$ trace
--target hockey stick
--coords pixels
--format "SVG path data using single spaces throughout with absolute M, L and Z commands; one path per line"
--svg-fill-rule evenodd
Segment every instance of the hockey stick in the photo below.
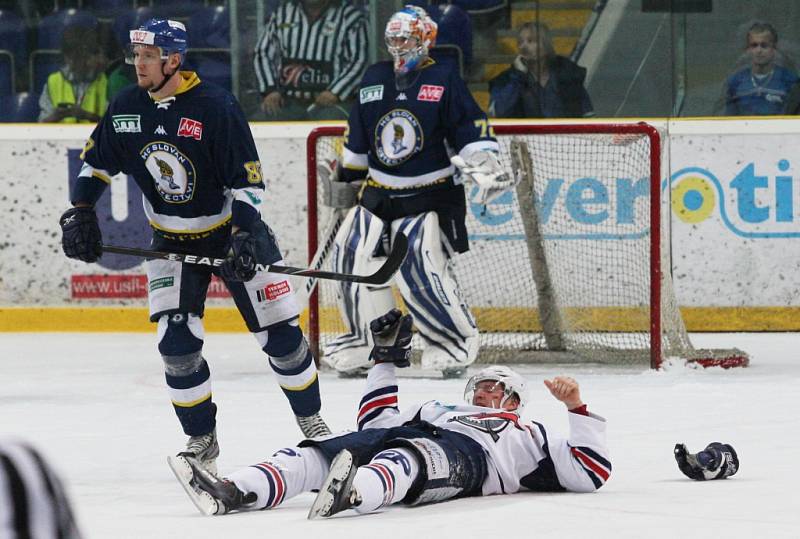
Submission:
M 320 279 L 372 284 L 377 285 L 386 283 L 400 267 L 406 256 L 408 247 L 408 240 L 406 236 L 398 232 L 394 239 L 391 251 L 383 265 L 373 274 L 366 276 L 287 266 L 256 264 L 256 270 L 261 271 Z M 217 267 L 221 266 L 225 259 L 221 258 L 213 258 L 200 255 L 172 253 L 125 247 L 102 245 L 102 251 L 104 252 L 141 257 L 152 259 L 162 259 L 189 264 Z
M 344 211 L 336 208 L 331 215 L 329 220 L 321 237 L 322 241 L 309 265 L 309 269 L 314 270 L 319 270 L 325 262 L 334 244 L 335 238 L 344 220 Z M 313 293 L 318 283 L 318 278 L 314 277 L 309 277 L 304 288 L 304 292 L 306 300 Z M 304 299 L 298 297 L 298 299 L 303 305 Z

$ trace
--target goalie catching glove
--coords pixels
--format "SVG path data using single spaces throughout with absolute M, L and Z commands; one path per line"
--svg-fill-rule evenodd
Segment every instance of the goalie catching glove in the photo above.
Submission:
M 413 317 L 409 315 L 402 315 L 401 310 L 394 308 L 386 314 L 372 321 L 370 327 L 374 343 L 370 358 L 376 363 L 393 363 L 398 367 L 410 367 L 412 331 Z
M 680 470 L 689 478 L 700 481 L 719 479 L 724 479 L 733 475 L 739 470 L 739 460 L 736 452 L 730 445 L 717 442 L 712 442 L 704 450 L 695 454 L 689 453 L 684 443 L 675 445 L 674 454 Z
M 276 241 L 271 231 L 264 222 L 259 220 L 252 227 L 252 231 L 238 230 L 232 234 L 228 246 L 228 254 L 220 268 L 221 277 L 229 281 L 251 281 L 257 272 L 257 264 L 266 265 L 275 263 L 282 258 Z
M 474 152 L 468 156 L 466 160 L 459 155 L 454 155 L 451 159 L 452 164 L 456 166 L 465 177 L 476 185 L 478 189 L 476 200 L 478 204 L 485 205 L 491 202 L 508 190 L 514 188 L 517 183 L 517 179 L 508 175 L 502 168 L 497 152 L 484 150 Z

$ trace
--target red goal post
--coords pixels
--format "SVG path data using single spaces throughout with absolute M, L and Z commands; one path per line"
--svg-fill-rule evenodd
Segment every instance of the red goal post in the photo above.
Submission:
M 612 363 L 644 363 L 658 369 L 668 357 L 678 357 L 707 366 L 745 366 L 749 360 L 741 350 L 697 350 L 691 344 L 676 302 L 672 285 L 668 226 L 662 226 L 662 210 L 669 211 L 662 198 L 661 169 L 661 139 L 657 128 L 645 123 L 569 123 L 555 124 L 494 125 L 494 130 L 501 147 L 501 160 L 509 173 L 520 177 L 520 186 L 492 208 L 478 209 L 470 202 L 468 212 L 471 251 L 456 256 L 453 263 L 458 281 L 475 316 L 481 335 L 480 362 L 570 361 Z M 344 127 L 328 126 L 314 129 L 307 138 L 308 190 L 308 243 L 309 261 L 318 253 L 322 223 L 332 222 L 331 210 L 320 204 L 317 167 L 340 158 Z M 322 282 L 309 299 L 309 341 L 316 354 L 321 353 L 325 340 L 344 330 L 338 321 L 333 284 Z M 486 290 L 491 282 L 497 289 Z

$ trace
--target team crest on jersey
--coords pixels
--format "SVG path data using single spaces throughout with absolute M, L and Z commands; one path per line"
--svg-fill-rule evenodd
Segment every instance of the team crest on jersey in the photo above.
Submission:
M 511 425 L 521 430 L 523 430 L 519 423 L 519 416 L 512 412 L 496 412 L 492 413 L 481 413 L 454 417 L 448 420 L 450 422 L 457 422 L 488 434 L 495 442 L 500 438 L 500 433 Z
M 403 109 L 394 109 L 380 119 L 376 127 L 375 142 L 377 158 L 384 164 L 388 166 L 395 166 L 402 163 L 423 147 L 423 135 L 420 123 L 410 111 Z
M 196 176 L 195 168 L 191 160 L 187 157 L 174 146 L 166 142 L 154 142 L 145 146 L 140 153 L 141 158 L 145 161 L 145 166 L 155 181 L 156 190 L 165 202 L 178 204 L 187 202 L 192 199 L 194 193 Z

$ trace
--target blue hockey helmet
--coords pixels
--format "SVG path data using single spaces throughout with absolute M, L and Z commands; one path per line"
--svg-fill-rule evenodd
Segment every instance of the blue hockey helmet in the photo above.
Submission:
M 161 52 L 161 59 L 166 60 L 170 54 L 176 53 L 180 54 L 182 64 L 185 60 L 188 44 L 188 38 L 185 25 L 177 21 L 165 19 L 154 18 L 145 22 L 137 29 L 129 31 L 130 41 L 126 51 L 126 62 L 133 64 L 133 49 L 135 45 L 149 45 L 159 47 Z

